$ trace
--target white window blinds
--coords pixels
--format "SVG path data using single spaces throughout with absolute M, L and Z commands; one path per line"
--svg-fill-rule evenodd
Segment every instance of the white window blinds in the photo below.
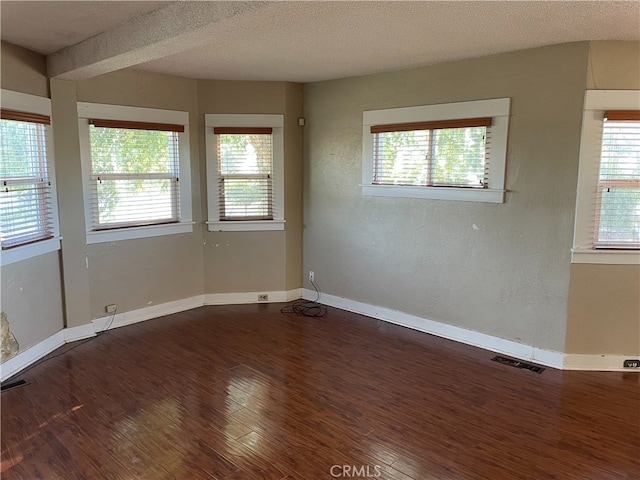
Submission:
M 372 126 L 374 164 L 373 184 L 384 185 L 442 186 L 489 188 L 488 182 L 490 143 L 490 128 L 492 121 L 491 117 L 467 119 Z
M 595 248 L 640 248 L 640 111 L 608 111 L 604 122 L 602 140 L 598 188 L 596 199 Z
M 217 127 L 214 130 L 216 141 L 218 164 L 219 198 L 219 219 L 223 221 L 244 220 L 273 220 L 273 159 L 272 128 L 239 128 Z
M 180 125 L 103 120 L 90 120 L 91 172 L 90 177 L 93 230 L 97 230 L 178 222 L 180 218 L 179 191 L 179 156 L 178 133 L 184 131 L 184 126 Z
M 51 186 L 48 173 L 47 154 L 47 125 L 50 125 L 50 117 L 41 115 L 1 109 L 0 132 L 1 141 L 0 178 L 2 189 L 0 193 L 0 230 L 2 250 L 51 238 L 54 233 Z

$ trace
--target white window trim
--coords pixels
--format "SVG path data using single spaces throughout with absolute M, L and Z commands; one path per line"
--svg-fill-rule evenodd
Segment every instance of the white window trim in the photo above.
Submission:
M 193 232 L 191 189 L 190 143 L 189 134 L 189 116 L 188 112 L 149 108 L 78 102 L 77 106 L 78 114 L 84 197 L 87 244 L 91 244 L 185 233 Z M 90 204 L 91 198 L 91 186 L 89 181 L 91 169 L 89 119 L 100 119 L 175 124 L 184 125 L 184 132 L 178 132 L 180 180 L 179 184 L 180 206 L 180 222 L 168 224 L 126 227 L 109 230 L 91 230 L 94 221 Z
M 0 265 L 4 266 L 44 254 L 60 250 L 60 242 L 61 238 L 59 228 L 57 198 L 55 176 L 53 125 L 53 118 L 50 125 L 46 126 L 47 144 L 47 166 L 49 178 L 51 182 L 51 199 L 53 234 L 52 238 L 4 250 L 0 254 Z M 51 116 L 51 102 L 49 98 L 1 89 L 0 94 L 0 104 L 3 108 L 44 115 Z
M 366 196 L 381 196 L 500 203 L 504 203 L 506 155 L 508 128 L 510 109 L 510 98 L 495 99 L 422 106 L 367 111 L 363 111 L 363 126 L 362 189 L 362 194 Z M 493 117 L 491 129 L 491 156 L 489 166 L 489 185 L 495 188 L 483 189 L 425 186 L 376 185 L 372 183 L 373 173 L 373 136 L 370 132 L 370 127 L 374 125 L 471 118 L 478 117 Z
M 635 110 L 640 109 L 640 90 L 586 90 L 585 95 L 580 149 L 574 236 L 574 242 L 572 250 L 572 263 L 615 264 L 640 264 L 640 251 L 618 249 L 614 250 L 594 249 L 594 243 L 593 220 L 592 216 L 599 176 L 602 125 L 604 120 L 604 113 L 608 110 Z
M 205 133 L 206 155 L 208 219 L 206 223 L 209 231 L 257 231 L 284 230 L 285 221 L 284 216 L 284 116 L 279 114 L 205 114 Z M 220 221 L 218 215 L 219 210 L 218 187 L 217 151 L 214 127 L 272 127 L 273 151 L 273 220 L 254 220 Z

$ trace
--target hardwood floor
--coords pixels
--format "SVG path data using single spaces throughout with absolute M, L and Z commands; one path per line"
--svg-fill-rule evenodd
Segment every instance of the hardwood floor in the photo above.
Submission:
M 492 362 L 492 353 L 331 308 L 326 318 L 283 316 L 277 304 L 201 308 L 110 331 L 24 374 L 30 385 L 2 392 L 2 479 L 122 479 L 317 480 L 337 478 L 379 478 L 399 480 L 540 479 L 640 479 L 640 374 L 544 371 L 541 375 Z

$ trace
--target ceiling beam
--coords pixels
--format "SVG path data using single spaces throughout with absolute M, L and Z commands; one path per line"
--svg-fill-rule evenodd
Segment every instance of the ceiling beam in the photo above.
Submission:
M 81 80 L 129 67 L 201 46 L 205 44 L 210 34 L 222 22 L 253 13 L 267 6 L 270 2 L 243 1 L 239 2 L 199 1 L 195 2 L 176 2 L 136 17 L 119 26 L 99 34 L 47 56 L 48 76 L 68 80 Z

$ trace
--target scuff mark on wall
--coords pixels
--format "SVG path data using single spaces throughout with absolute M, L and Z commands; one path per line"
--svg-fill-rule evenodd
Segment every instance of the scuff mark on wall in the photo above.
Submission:
M 0 317 L 1 324 L 0 329 L 0 343 L 1 355 L 0 362 L 3 363 L 16 355 L 19 350 L 19 345 L 14 335 L 10 332 L 10 328 L 7 316 L 5 312 L 1 312 Z

